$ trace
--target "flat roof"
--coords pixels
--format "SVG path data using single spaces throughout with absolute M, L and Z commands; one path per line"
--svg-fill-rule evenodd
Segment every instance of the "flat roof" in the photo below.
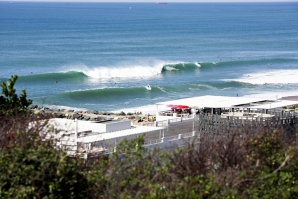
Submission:
M 262 98 L 237 97 L 218 96 L 206 95 L 207 96 L 202 96 L 182 99 L 163 102 L 156 103 L 156 105 L 184 105 L 188 106 L 192 108 L 231 108 L 239 107 L 256 108 L 263 108 L 263 107 L 267 109 L 281 107 L 293 105 L 298 103 L 297 101 L 279 100 L 270 100 Z
M 248 108 L 263 109 L 270 109 L 279 108 L 283 107 L 290 106 L 297 104 L 298 104 L 298 101 L 281 100 L 276 100 L 276 101 L 269 103 L 257 105 L 248 107 Z
M 298 101 L 298 96 L 288 96 L 280 98 L 280 100 L 287 100 L 294 101 Z
M 127 137 L 125 136 L 141 134 L 154 131 L 165 129 L 162 127 L 143 126 L 133 126 L 133 128 L 124 130 L 107 133 L 105 133 L 93 135 L 78 138 L 77 142 L 89 143 L 97 141 L 106 140 L 116 138 Z

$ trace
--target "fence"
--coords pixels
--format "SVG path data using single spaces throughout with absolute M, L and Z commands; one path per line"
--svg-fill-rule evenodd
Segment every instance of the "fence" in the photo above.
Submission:
M 278 117 L 264 118 L 260 117 L 252 118 L 253 117 L 241 118 L 232 116 L 224 118 L 220 115 L 200 114 L 199 127 L 198 131 L 203 134 L 211 136 L 213 134 L 222 134 L 234 132 L 240 133 L 257 133 L 264 130 L 264 129 L 269 130 L 273 130 L 277 128 L 289 131 L 289 133 L 296 133 L 297 129 L 298 117 L 292 114 L 279 113 L 282 117 Z
M 167 119 L 169 120 L 156 121 L 156 126 L 159 127 L 163 127 L 168 126 L 172 124 L 180 123 L 185 121 L 188 122 L 186 121 L 191 121 L 195 119 L 192 117 L 177 117 L 179 118 Z
M 164 127 L 168 125 L 168 121 L 166 120 L 162 120 L 164 121 L 156 121 L 156 126 L 159 127 Z
M 152 140 L 144 142 L 143 146 L 144 145 L 150 145 L 157 144 L 162 142 L 162 139 L 158 139 L 156 140 Z

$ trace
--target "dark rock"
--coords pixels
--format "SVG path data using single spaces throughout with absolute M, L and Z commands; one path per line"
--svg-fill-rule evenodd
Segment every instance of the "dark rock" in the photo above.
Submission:
M 78 119 L 83 115 L 79 114 L 73 114 L 73 118 L 76 119 Z
M 100 113 L 96 110 L 94 110 L 94 114 L 98 114 Z
M 90 117 L 88 116 L 86 116 L 82 119 L 87 121 L 90 120 Z
M 38 105 L 33 105 L 29 106 L 29 109 L 37 109 L 38 107 Z
M 66 116 L 63 114 L 58 113 L 57 116 L 57 118 L 64 118 Z
M 119 113 L 119 116 L 125 116 L 126 115 L 123 111 Z
M 91 114 L 91 110 L 87 110 L 86 112 L 87 114 Z

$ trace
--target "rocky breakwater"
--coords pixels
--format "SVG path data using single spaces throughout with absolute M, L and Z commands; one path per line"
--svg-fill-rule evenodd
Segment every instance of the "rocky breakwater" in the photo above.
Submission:
M 95 110 L 80 110 L 56 109 L 52 109 L 47 107 L 43 107 L 35 105 L 34 105 L 30 107 L 32 114 L 33 115 L 37 116 L 37 117 L 42 115 L 51 118 L 60 118 L 75 119 L 87 121 L 96 121 L 117 120 L 121 120 L 125 119 L 134 120 L 138 117 L 135 114 L 131 113 L 124 113 L 123 111 L 119 113 L 107 112 L 102 112 Z

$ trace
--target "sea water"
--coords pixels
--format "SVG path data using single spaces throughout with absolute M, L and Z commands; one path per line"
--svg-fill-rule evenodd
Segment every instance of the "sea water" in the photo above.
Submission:
M 277 98 L 288 95 L 298 95 L 298 2 L 276 3 L 170 3 L 166 4 L 146 3 L 70 3 L 0 2 L 0 81 L 5 82 L 15 73 L 19 76 L 16 86 L 18 92 L 25 89 L 29 98 L 37 105 L 101 110 L 106 111 L 124 110 L 153 105 L 158 102 L 204 95 L 243 96 Z M 149 83 L 151 90 L 145 88 Z

